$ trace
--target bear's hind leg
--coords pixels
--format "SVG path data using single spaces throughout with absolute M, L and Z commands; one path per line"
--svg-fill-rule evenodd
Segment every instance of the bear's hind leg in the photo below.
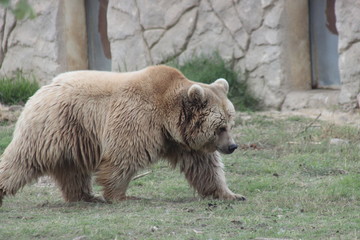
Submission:
M 0 207 L 2 204 L 2 199 L 7 195 L 15 195 L 20 188 L 29 183 L 37 179 L 42 173 L 38 170 L 33 167 L 23 163 L 19 161 L 8 161 L 7 158 L 2 158 L 0 164 Z
M 69 167 L 65 169 L 60 167 L 57 171 L 54 171 L 51 175 L 56 181 L 62 193 L 62 195 L 65 201 L 70 202 L 84 201 L 87 202 L 106 202 L 102 199 L 94 196 L 92 192 L 92 183 L 91 174 L 86 172 L 73 166 L 74 167 Z

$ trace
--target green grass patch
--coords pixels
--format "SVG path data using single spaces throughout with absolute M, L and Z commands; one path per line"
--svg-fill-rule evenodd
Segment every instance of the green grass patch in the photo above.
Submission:
M 292 117 L 287 119 L 277 119 L 265 116 L 260 113 L 250 113 L 248 117 L 234 128 L 234 135 L 241 148 L 232 154 L 223 156 L 228 184 L 232 190 L 248 197 L 246 202 L 217 201 L 210 199 L 199 199 L 179 171 L 170 169 L 164 161 L 150 167 L 152 173 L 130 183 L 128 194 L 143 199 L 110 204 L 64 203 L 58 189 L 52 184 L 40 184 L 28 185 L 15 196 L 5 198 L 0 211 L 0 236 L 5 239 L 72 239 L 83 236 L 89 239 L 245 239 L 268 238 L 293 239 L 359 239 L 360 211 L 360 141 L 358 135 L 358 128 L 350 126 L 339 126 L 305 118 Z M 0 142 L 4 147 L 11 139 L 12 127 L 0 129 Z M 336 145 L 330 144 L 330 139 L 335 137 L 348 140 L 347 144 Z M 95 184 L 94 191 L 101 195 L 101 188 Z
M 338 201 L 344 200 L 345 201 L 359 201 L 360 199 L 360 173 L 354 174 L 355 173 L 343 176 L 330 184 L 329 189 L 329 198 Z
M 168 65 L 178 68 L 188 79 L 195 81 L 209 84 L 214 82 L 217 78 L 224 78 L 228 81 L 229 85 L 229 92 L 228 96 L 235 106 L 237 110 L 242 111 L 253 111 L 259 109 L 259 103 L 247 90 L 247 86 L 246 82 L 237 80 L 240 79 L 239 73 L 232 70 L 218 54 L 215 54 L 211 56 L 204 56 L 194 57 L 190 59 L 182 64 L 175 60 L 169 62 Z
M 14 77 L 0 77 L 0 103 L 11 105 L 12 104 L 24 104 L 28 99 L 31 96 L 39 89 L 39 85 L 33 77 L 24 75 L 21 71 L 18 71 Z
M 0 155 L 3 152 L 10 142 L 12 138 L 13 126 L 1 125 L 0 126 Z

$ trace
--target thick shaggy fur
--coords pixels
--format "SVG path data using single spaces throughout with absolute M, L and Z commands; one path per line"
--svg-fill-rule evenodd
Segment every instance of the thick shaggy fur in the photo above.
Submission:
M 105 201 L 113 201 L 127 199 L 125 193 L 129 183 L 136 172 L 161 158 L 168 160 L 174 167 L 178 165 L 190 184 L 196 189 L 201 196 L 210 196 L 221 199 L 244 199 L 229 190 L 226 184 L 222 164 L 218 152 L 231 153 L 236 147 L 229 133 L 233 119 L 234 108 L 226 96 L 228 89 L 227 81 L 221 79 L 210 85 L 198 84 L 187 79 L 178 70 L 165 66 L 153 66 L 137 72 L 121 73 L 90 71 L 81 71 L 65 73 L 55 78 L 51 84 L 43 87 L 28 101 L 17 123 L 12 141 L 1 157 L 0 166 L 0 205 L 4 195 L 14 195 L 21 187 L 43 175 L 49 175 L 55 179 L 66 201 L 102 201 L 92 195 L 91 178 L 94 173 L 97 182 L 103 186 Z

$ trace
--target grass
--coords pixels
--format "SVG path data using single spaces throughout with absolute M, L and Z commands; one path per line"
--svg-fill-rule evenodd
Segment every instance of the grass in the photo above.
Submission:
M 0 77 L 0 103 L 11 105 L 12 104 L 24 104 L 28 99 L 31 96 L 40 88 L 38 84 L 33 77 L 26 76 L 19 70 L 14 77 Z
M 11 140 L 12 138 L 13 127 L 12 126 L 8 126 L 4 125 L 9 123 L 6 120 L 6 122 L 4 121 L 2 126 L 1 121 L 0 124 L 0 153 L 2 153 L 5 149 Z
M 229 186 L 234 191 L 248 197 L 246 202 L 217 201 L 209 199 L 199 199 L 188 186 L 184 178 L 177 170 L 173 171 L 163 162 L 153 165 L 151 174 L 131 182 L 128 194 L 144 198 L 140 200 L 127 201 L 109 205 L 80 203 L 68 204 L 64 203 L 57 188 L 50 184 L 36 184 L 27 186 L 14 197 L 5 198 L 3 205 L 0 209 L 0 236 L 4 239 L 73 239 L 84 235 L 88 239 L 246 239 L 269 238 L 306 239 L 359 239 L 360 213 L 360 146 L 359 129 L 351 126 L 340 126 L 305 118 L 293 117 L 278 119 L 265 116 L 260 113 L 251 113 L 246 120 L 237 119 L 238 124 L 234 129 L 234 135 L 241 148 L 234 153 L 223 157 Z M 2 146 L 10 140 L 11 129 L 4 133 L 1 129 L 0 142 Z M 332 138 L 348 139 L 349 144 L 337 145 L 329 144 Z M 99 194 L 101 190 L 99 186 L 95 186 L 95 192 Z
M 169 62 L 168 65 L 175 67 L 181 71 L 187 78 L 195 81 L 209 84 L 214 82 L 217 78 L 224 78 L 228 81 L 229 85 L 229 97 L 239 111 L 253 111 L 259 109 L 259 103 L 247 90 L 247 86 L 245 81 L 238 81 L 240 73 L 233 71 L 218 54 L 215 54 L 211 56 L 204 56 L 194 57 L 182 64 L 175 60 Z

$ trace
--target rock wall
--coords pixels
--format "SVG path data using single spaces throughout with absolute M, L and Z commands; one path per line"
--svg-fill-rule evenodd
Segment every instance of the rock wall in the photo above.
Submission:
M 281 63 L 282 46 L 280 20 L 284 7 L 284 0 L 263 0 L 259 1 L 247 0 L 228 1 L 206 0 L 187 0 L 183 1 L 171 0 L 161 0 L 154 4 L 150 1 L 144 0 L 129 1 L 125 0 L 110 0 L 108 11 L 108 34 L 111 45 L 112 59 L 112 70 L 132 70 L 139 69 L 148 65 L 163 63 L 174 58 L 178 58 L 180 62 L 197 55 L 210 55 L 217 51 L 226 60 L 231 60 L 236 70 L 242 73 L 242 80 L 248 79 L 252 91 L 258 98 L 263 99 L 266 106 L 279 107 L 284 97 L 284 92 L 280 90 L 285 81 L 284 70 Z
M 59 60 L 59 46 L 57 36 L 57 30 L 56 23 L 57 13 L 56 9 L 59 9 L 59 1 L 55 0 L 47 1 L 31 1 L 31 4 L 35 10 L 37 17 L 30 21 L 28 20 L 16 21 L 13 15 L 8 10 L 0 9 L 0 29 L 4 29 L 0 35 L 1 50 L 0 51 L 0 74 L 10 74 L 20 68 L 23 72 L 31 72 L 38 78 L 44 80 L 54 75 L 53 74 L 61 71 L 61 64 Z
M 335 7 L 337 20 L 336 24 L 339 34 L 339 43 L 338 47 L 339 55 L 339 66 L 341 82 L 342 85 L 339 97 L 339 103 L 343 105 L 346 108 L 350 109 L 358 106 L 357 97 L 360 91 L 360 23 L 360 2 L 356 0 L 338 0 Z
M 9 11 L 0 7 L 0 75 L 9 75 L 18 70 L 32 74 L 39 80 L 41 84 L 47 84 L 56 75 L 62 72 L 70 70 L 83 69 L 87 69 L 87 60 L 86 29 L 84 29 L 85 19 L 84 5 L 83 1 L 76 0 L 72 1 L 44 0 L 40 1 L 32 0 L 28 2 L 33 8 L 37 17 L 33 19 L 17 21 Z

